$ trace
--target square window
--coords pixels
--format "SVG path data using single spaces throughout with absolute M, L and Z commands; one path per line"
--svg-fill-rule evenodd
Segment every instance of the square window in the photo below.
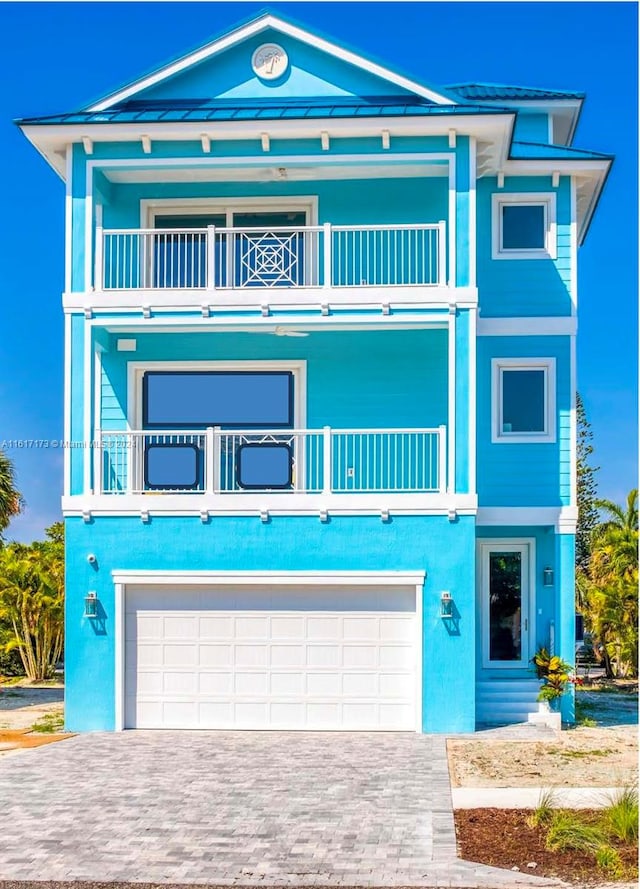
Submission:
M 252 443 L 239 446 L 237 453 L 237 481 L 239 486 L 244 489 L 289 489 L 292 484 L 292 454 L 290 446 L 285 443 Z
M 145 488 L 149 490 L 194 490 L 199 488 L 201 472 L 201 452 L 196 445 L 190 444 L 154 443 L 146 443 L 144 454 L 144 474 Z
M 555 359 L 493 359 L 493 392 L 492 443 L 510 442 L 555 442 Z
M 545 205 L 526 205 L 506 204 L 501 206 L 502 214 L 502 250 L 514 250 L 545 249 Z
M 556 216 L 556 198 L 554 193 L 500 193 L 492 195 L 492 259 L 555 259 L 557 255 Z

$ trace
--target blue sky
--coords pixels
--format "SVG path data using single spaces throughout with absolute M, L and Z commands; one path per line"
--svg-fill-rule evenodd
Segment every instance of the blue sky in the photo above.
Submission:
M 574 145 L 615 154 L 617 159 L 579 261 L 580 288 L 579 385 L 594 431 L 600 495 L 621 501 L 637 479 L 637 143 L 637 7 L 635 3 L 508 3 L 271 3 L 271 7 L 433 85 L 472 80 L 580 90 L 588 94 Z M 73 3 L 0 3 L 1 80 L 0 85 L 0 142 L 5 173 L 1 225 L 2 263 L 2 323 L 0 339 L 0 441 L 14 439 L 58 439 L 62 437 L 63 369 L 63 184 L 13 125 L 12 118 L 76 109 L 261 10 L 263 3 Z M 63 452 L 59 450 L 9 448 L 27 504 L 26 513 L 11 524 L 8 536 L 22 541 L 41 536 L 44 527 L 59 518 Z

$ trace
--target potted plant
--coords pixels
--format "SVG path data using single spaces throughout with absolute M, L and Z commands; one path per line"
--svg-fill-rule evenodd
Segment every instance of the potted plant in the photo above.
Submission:
M 536 653 L 532 660 L 536 670 L 537 678 L 542 680 L 543 684 L 540 689 L 537 699 L 541 704 L 541 710 L 557 709 L 558 703 L 566 688 L 567 684 L 571 682 L 571 673 L 572 667 L 558 656 L 552 656 L 545 647 L 541 647 Z

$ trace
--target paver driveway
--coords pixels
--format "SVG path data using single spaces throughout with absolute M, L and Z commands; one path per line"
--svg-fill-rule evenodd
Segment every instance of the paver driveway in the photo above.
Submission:
M 508 885 L 516 875 L 457 861 L 444 738 L 401 733 L 132 732 L 119 734 L 84 735 L 37 750 L 13 754 L 0 759 L 0 879 L 107 880 L 127 881 L 323 885 Z M 546 884 L 522 875 L 521 882 Z

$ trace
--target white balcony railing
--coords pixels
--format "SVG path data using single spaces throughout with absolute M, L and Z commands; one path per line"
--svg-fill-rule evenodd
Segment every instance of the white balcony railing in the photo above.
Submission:
M 97 230 L 95 282 L 96 289 L 107 291 L 169 289 L 206 290 L 261 288 L 379 287 L 444 286 L 446 279 L 446 227 L 444 221 L 434 224 L 364 226 L 312 226 L 301 228 L 253 228 L 143 229 Z
M 375 492 L 437 493 L 446 490 L 446 427 L 433 429 L 396 429 L 336 430 L 328 427 L 312 430 L 272 430 L 231 431 L 211 428 L 201 431 L 132 431 L 99 433 L 95 482 L 98 493 L 118 495 L 149 493 L 175 493 L 244 494 L 253 492 L 341 494 Z

